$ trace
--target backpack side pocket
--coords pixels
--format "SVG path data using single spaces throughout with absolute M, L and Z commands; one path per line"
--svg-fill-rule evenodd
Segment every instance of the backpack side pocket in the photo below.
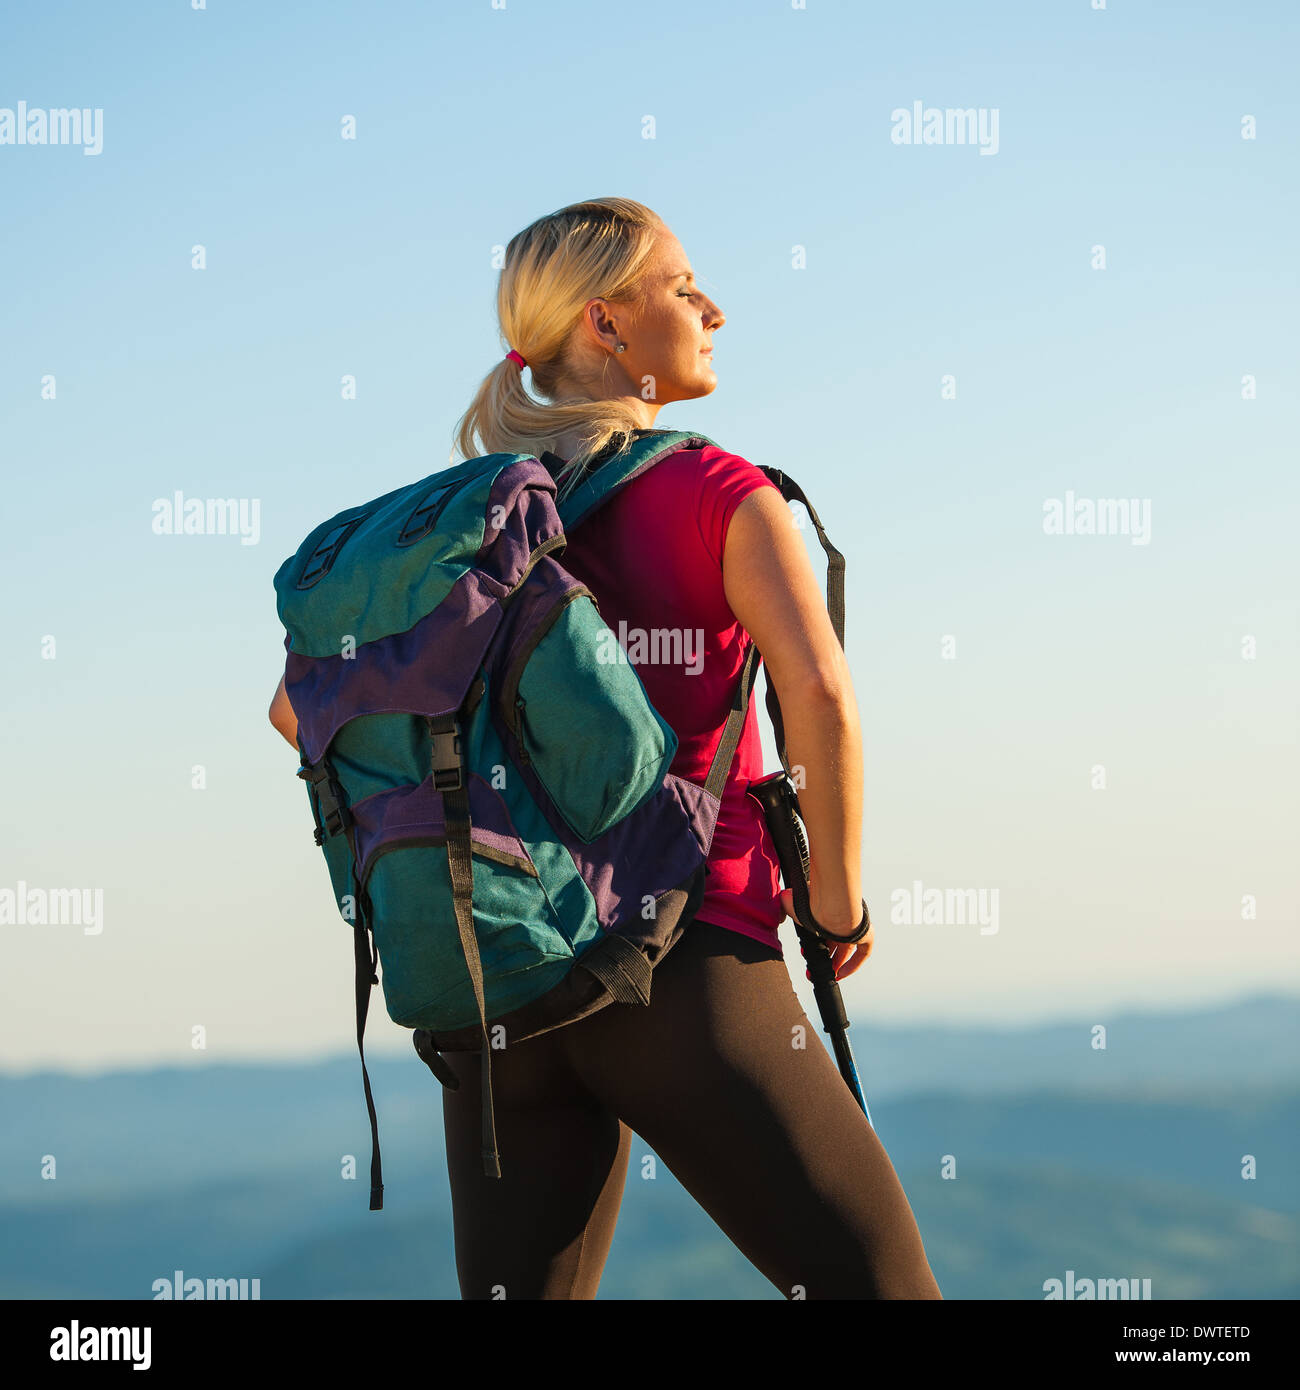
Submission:
M 590 590 L 580 586 L 567 591 L 544 616 L 513 663 L 502 687 L 501 713 L 518 746 L 521 759 L 529 763 L 563 820 L 584 843 L 592 841 L 633 811 L 661 786 L 677 750 L 677 736 L 654 708 L 634 667 L 629 663 L 613 631 L 603 622 Z

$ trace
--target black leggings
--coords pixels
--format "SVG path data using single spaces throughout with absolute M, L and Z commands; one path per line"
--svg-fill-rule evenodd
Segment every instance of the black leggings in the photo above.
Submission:
M 617 1221 L 634 1130 L 646 1142 L 738 1248 L 788 1298 L 941 1298 L 913 1214 L 891 1162 L 799 1003 L 780 953 L 739 933 L 696 919 L 654 972 L 649 1006 L 613 1003 L 582 1020 L 493 1053 L 492 1069 L 502 1179 L 485 1177 L 481 1167 L 480 1060 L 478 1053 L 444 1053 L 460 1079 L 460 1090 L 443 1092 L 457 1269 L 464 1299 L 594 1299 Z

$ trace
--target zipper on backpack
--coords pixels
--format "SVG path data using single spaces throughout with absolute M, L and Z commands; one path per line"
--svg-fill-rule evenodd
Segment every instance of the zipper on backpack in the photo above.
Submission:
M 526 702 L 521 696 L 516 695 L 514 707 L 516 724 L 516 736 L 518 744 L 520 764 L 527 765 L 531 762 L 524 736 L 525 730 L 525 721 L 524 714 Z

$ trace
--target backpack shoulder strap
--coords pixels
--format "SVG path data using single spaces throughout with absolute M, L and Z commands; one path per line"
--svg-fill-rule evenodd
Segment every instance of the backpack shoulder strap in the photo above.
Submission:
M 557 503 L 557 509 L 566 531 L 577 526 L 632 479 L 641 475 L 670 454 L 689 448 L 718 447 L 713 440 L 705 436 L 684 431 L 653 430 L 643 432 L 583 480 L 575 489 Z
M 787 502 L 796 501 L 803 505 L 814 527 L 820 543 L 827 557 L 827 606 L 836 637 L 843 649 L 845 632 L 845 612 L 844 589 L 845 565 L 844 556 L 831 542 L 818 515 L 798 483 L 782 470 L 760 464 L 761 469 L 778 488 Z
M 835 635 L 843 650 L 845 637 L 845 600 L 844 595 L 845 561 L 843 555 L 831 542 L 818 515 L 798 483 L 782 470 L 760 465 L 763 471 L 779 489 L 787 502 L 798 501 L 806 509 L 827 559 L 826 602 Z M 773 728 L 777 750 L 783 768 L 787 774 L 793 776 L 787 757 L 784 729 L 780 705 L 769 671 L 766 677 L 766 705 Z

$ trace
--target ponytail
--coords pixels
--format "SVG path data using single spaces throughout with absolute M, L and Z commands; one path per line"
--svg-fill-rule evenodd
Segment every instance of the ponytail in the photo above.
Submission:
M 526 359 L 536 397 L 524 388 L 521 368 L 504 354 L 484 378 L 457 427 L 454 447 L 466 458 L 494 452 L 524 453 L 539 456 L 566 434 L 577 433 L 581 447 L 561 472 L 561 496 L 581 481 L 586 463 L 612 443 L 620 443 L 642 424 L 639 415 L 623 401 L 580 396 L 556 399 L 559 382 L 582 379 L 573 351 L 573 331 L 590 299 L 626 300 L 638 296 L 642 272 L 663 222 L 650 209 L 630 199 L 606 198 L 574 204 L 542 217 L 510 240 L 498 287 L 498 318 L 505 343 Z

